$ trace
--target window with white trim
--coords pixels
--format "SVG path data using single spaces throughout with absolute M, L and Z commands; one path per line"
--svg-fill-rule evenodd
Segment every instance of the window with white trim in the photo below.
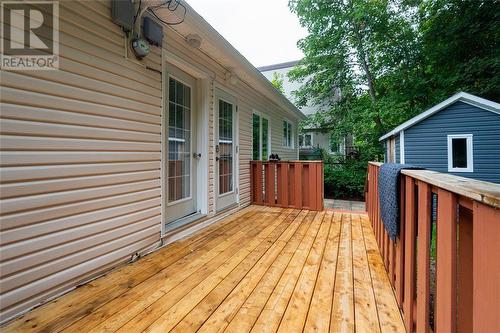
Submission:
M 254 113 L 252 117 L 253 135 L 253 149 L 252 160 L 260 160 L 267 161 L 270 154 L 270 135 L 269 120 L 260 114 Z
M 293 135 L 292 126 L 291 122 L 287 121 L 288 120 L 283 120 L 283 146 L 289 148 L 293 148 Z
M 300 134 L 299 137 L 299 147 L 302 148 L 308 148 L 312 147 L 313 143 L 312 134 L 310 133 L 306 133 L 304 134 Z
M 447 151 L 448 155 L 448 172 L 473 172 L 473 134 L 457 134 L 455 135 L 448 135 L 448 147 Z

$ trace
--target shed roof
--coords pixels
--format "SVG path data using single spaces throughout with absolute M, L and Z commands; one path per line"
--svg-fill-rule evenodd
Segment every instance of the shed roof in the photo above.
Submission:
M 500 114 L 500 104 L 465 92 L 460 92 L 416 116 L 403 123 L 381 137 L 380 136 L 379 141 L 382 141 L 397 134 L 402 131 L 416 124 L 438 112 L 452 104 L 459 101 L 490 111 L 495 113 Z

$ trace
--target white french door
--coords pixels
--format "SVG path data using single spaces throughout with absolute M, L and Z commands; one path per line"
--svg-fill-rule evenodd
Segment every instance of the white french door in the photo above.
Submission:
M 166 98 L 165 113 L 166 139 L 166 184 L 166 204 L 165 215 L 166 228 L 169 229 L 169 224 L 181 218 L 197 212 L 197 197 L 196 193 L 197 183 L 197 166 L 198 158 L 196 142 L 197 142 L 196 109 L 195 105 L 196 97 L 195 87 L 197 81 L 187 74 L 172 66 L 167 66 L 166 81 Z
M 216 209 L 221 210 L 237 202 L 236 178 L 237 162 L 237 108 L 235 98 L 219 89 L 216 89 L 216 127 L 215 131 L 216 147 Z

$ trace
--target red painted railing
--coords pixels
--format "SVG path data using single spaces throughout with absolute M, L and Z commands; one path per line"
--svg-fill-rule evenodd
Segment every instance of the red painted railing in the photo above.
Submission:
M 370 163 L 368 167 L 368 177 L 366 195 L 367 209 L 390 281 L 394 288 L 397 300 L 402 311 L 407 332 L 500 332 L 500 185 L 424 170 L 402 170 L 400 195 L 401 205 L 401 228 L 399 237 L 393 242 L 386 232 L 380 217 L 378 190 L 378 170 L 381 163 Z M 433 212 L 433 195 L 437 195 L 437 211 Z M 435 216 L 436 234 L 432 234 L 433 214 Z M 431 244 L 436 244 L 435 256 L 431 250 Z
M 251 183 L 252 203 L 260 205 L 306 209 L 319 211 L 323 210 L 323 165 L 322 161 L 283 161 L 273 162 L 251 161 Z

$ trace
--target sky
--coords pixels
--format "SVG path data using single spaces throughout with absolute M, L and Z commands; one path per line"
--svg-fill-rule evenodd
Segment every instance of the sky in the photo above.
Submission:
M 187 0 L 188 4 L 192 7 L 211 25 L 222 35 L 244 56 L 256 67 L 284 62 L 301 59 L 304 55 L 297 47 L 297 41 L 307 35 L 307 30 L 301 27 L 295 14 L 291 13 L 288 7 L 288 0 Z

